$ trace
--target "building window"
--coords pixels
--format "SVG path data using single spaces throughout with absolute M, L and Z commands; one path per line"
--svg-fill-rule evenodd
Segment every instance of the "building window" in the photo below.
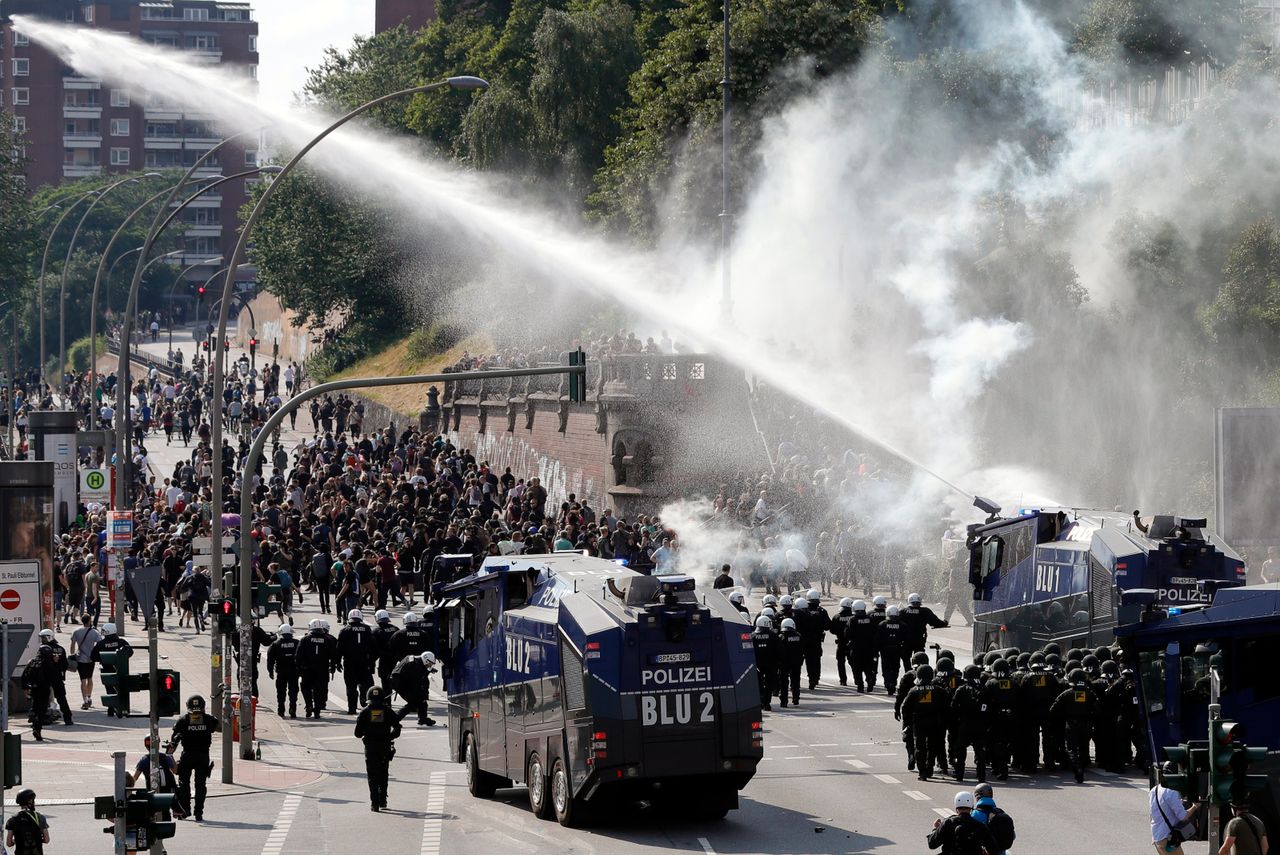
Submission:
M 248 38 L 248 48 L 249 52 L 258 52 L 258 37 L 255 35 L 250 35 Z
M 205 34 L 187 36 L 186 44 L 189 49 L 200 50 L 217 50 L 220 44 L 217 36 Z
M 126 118 L 124 119 L 111 119 L 111 136 L 129 136 L 130 132 L 130 120 Z
M 246 167 L 257 167 L 258 164 L 257 159 L 257 151 L 245 151 L 244 156 L 244 162 Z
M 16 47 L 29 45 L 29 38 L 24 34 L 15 30 L 13 33 L 13 45 Z
M 126 90 L 111 89 L 111 107 L 127 107 L 131 106 L 130 97 Z
M 22 77 L 29 76 L 29 58 L 15 58 L 12 60 L 13 68 L 13 75 L 16 77 Z
M 27 128 L 26 117 L 22 116 L 14 116 L 13 121 L 13 132 L 16 134 L 21 134 L 25 133 Z
M 83 15 L 85 23 L 93 23 L 95 20 L 95 10 L 92 4 L 84 5 L 83 11 Z
M 111 165 L 116 166 L 126 166 L 130 164 L 130 149 L 126 148 L 112 148 L 110 155 Z
M 206 8 L 183 8 L 183 19 L 189 21 L 209 21 L 209 10 Z
M 255 63 L 248 66 L 249 75 L 252 79 L 257 80 L 258 78 L 258 67 Z
M 23 87 L 13 88 L 12 97 L 12 103 L 15 105 L 26 105 L 30 103 L 30 99 L 29 88 Z

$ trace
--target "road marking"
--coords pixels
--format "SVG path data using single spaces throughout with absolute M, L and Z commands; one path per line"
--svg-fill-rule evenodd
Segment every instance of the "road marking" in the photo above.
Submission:
M 919 801 L 930 800 L 930 796 L 927 795 L 920 791 L 904 790 L 903 793 L 913 800 Z
M 841 759 L 853 757 L 858 756 L 854 754 L 833 754 L 831 755 L 826 755 L 826 759 Z M 108 768 L 105 765 L 104 763 L 104 768 Z
M 289 831 L 303 797 L 301 793 L 290 793 L 285 799 L 273 826 L 261 851 L 261 855 L 279 855 L 283 847 Z
M 869 753 L 868 756 L 873 757 L 894 757 L 899 755 L 893 751 L 889 753 Z
M 934 812 L 940 816 L 940 817 L 947 818 L 951 816 L 953 812 L 944 808 L 933 808 Z
M 839 743 L 816 743 L 808 746 L 812 748 L 825 747 L 837 747 Z
M 883 783 L 890 784 L 901 784 L 901 781 L 892 775 L 882 774 L 875 774 L 874 777 Z
M 712 847 L 707 838 L 703 837 L 696 838 L 706 854 L 707 855 L 715 855 L 714 849 Z
M 870 764 L 857 759 L 847 761 L 852 767 L 859 769 L 866 769 L 870 768 Z
M 772 745 L 771 748 L 778 749 L 793 749 L 799 747 L 796 745 Z
M 427 815 L 424 824 L 420 851 L 422 855 L 439 855 L 441 845 L 442 823 L 445 798 L 446 777 L 444 772 L 432 772 L 430 780 L 430 785 L 426 802 L 426 809 Z
M 795 756 L 790 756 L 782 759 L 789 760 L 797 760 L 814 759 L 814 755 L 799 755 Z

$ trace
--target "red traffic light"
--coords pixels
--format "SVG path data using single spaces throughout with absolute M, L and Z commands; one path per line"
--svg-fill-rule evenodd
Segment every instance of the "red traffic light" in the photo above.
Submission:
M 251 338 L 249 342 L 250 346 L 255 346 L 258 344 L 258 340 L 255 338 Z
M 201 285 L 200 287 L 199 285 L 197 291 L 199 295 L 203 296 L 205 293 L 205 286 Z
M 173 691 L 175 687 L 175 677 L 171 674 L 166 674 L 163 679 L 162 686 L 163 690 L 168 691 Z
M 228 599 L 224 599 L 221 603 L 221 611 L 224 616 L 230 616 L 234 614 L 234 604 L 232 600 Z

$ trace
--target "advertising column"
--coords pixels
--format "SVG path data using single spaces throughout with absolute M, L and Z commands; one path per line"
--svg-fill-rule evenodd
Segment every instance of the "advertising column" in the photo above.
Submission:
M 29 427 L 35 459 L 52 462 L 54 466 L 54 506 L 55 536 L 64 533 L 77 516 L 78 510 L 77 490 L 78 486 L 77 463 L 77 413 L 69 411 L 37 411 L 30 414 Z

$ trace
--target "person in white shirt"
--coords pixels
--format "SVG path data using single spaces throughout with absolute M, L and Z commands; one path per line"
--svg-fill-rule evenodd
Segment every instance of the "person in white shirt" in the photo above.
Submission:
M 184 493 L 183 489 L 175 483 L 170 483 L 165 492 L 167 504 L 169 508 L 174 508 L 182 497 Z
M 1166 855 L 1184 855 L 1179 836 L 1177 844 L 1170 839 L 1175 829 L 1182 835 L 1190 836 L 1194 831 L 1190 826 L 1191 820 L 1198 811 L 1199 805 L 1193 805 L 1189 811 L 1184 808 L 1180 793 L 1163 785 L 1168 774 L 1178 774 L 1177 764 L 1170 762 L 1165 762 L 1159 768 L 1159 783 L 1150 789 L 1149 795 L 1152 843 L 1157 852 Z

